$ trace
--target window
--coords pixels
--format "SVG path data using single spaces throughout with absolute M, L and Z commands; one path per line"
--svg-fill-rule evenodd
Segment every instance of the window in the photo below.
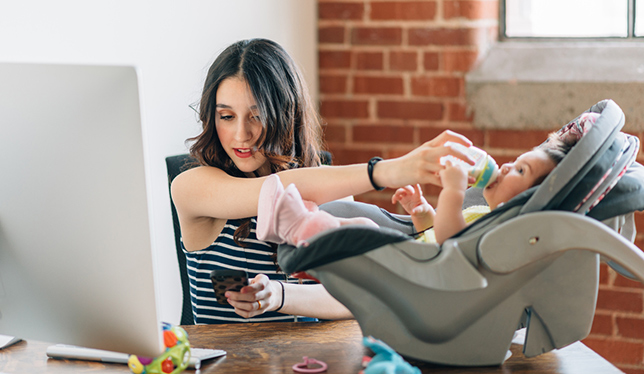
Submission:
M 644 6 L 638 9 L 636 5 L 637 0 L 504 0 L 502 11 L 501 34 L 503 38 L 631 38 L 644 36 Z
M 625 111 L 627 132 L 644 132 L 644 107 L 640 104 L 644 84 L 644 0 L 500 0 L 499 38 L 505 42 L 492 44 L 477 66 L 466 75 L 467 100 L 474 114 L 473 126 L 482 129 L 507 129 L 520 130 L 553 128 L 552 124 L 573 118 L 600 100 L 611 98 Z
M 635 8 L 635 13 L 634 11 L 635 17 L 634 28 L 635 36 L 644 36 L 644 6 L 642 6 L 638 8 Z

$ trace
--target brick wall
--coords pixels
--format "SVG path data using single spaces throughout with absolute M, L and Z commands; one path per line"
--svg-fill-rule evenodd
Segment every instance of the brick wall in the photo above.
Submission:
M 474 0 L 470 1 L 448 0 L 389 1 L 377 0 L 318 0 L 320 111 L 326 123 L 325 136 L 335 164 L 365 162 L 373 156 L 392 158 L 404 154 L 448 128 L 468 136 L 476 145 L 489 151 L 499 163 L 507 162 L 541 142 L 548 135 L 546 131 L 479 130 L 473 127 L 465 95 L 464 77 L 497 38 L 498 0 Z M 639 283 L 630 281 L 603 265 L 596 318 L 591 334 L 584 342 L 627 373 L 644 374 L 644 313 L 643 288 Z M 357 195 L 357 200 L 376 204 L 388 210 L 403 213 L 400 208 L 390 203 L 391 190 Z M 425 186 L 424 191 L 430 203 L 436 203 L 437 187 Z M 637 243 L 644 246 L 644 236 L 639 234 Z M 644 218 L 638 217 L 638 227 L 644 227 Z

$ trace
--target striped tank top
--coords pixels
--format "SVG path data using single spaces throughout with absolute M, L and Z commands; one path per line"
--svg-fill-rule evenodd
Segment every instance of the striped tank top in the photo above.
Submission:
M 277 280 L 290 283 L 299 283 L 299 279 L 287 277 L 283 272 L 278 272 L 274 259 L 275 251 L 268 243 L 258 240 L 255 233 L 256 218 L 251 218 L 251 231 L 247 239 L 241 241 L 247 246 L 241 247 L 234 242 L 233 236 L 235 231 L 244 220 L 228 220 L 220 234 L 210 246 L 202 250 L 188 252 L 181 242 L 186 258 L 186 263 L 189 278 L 193 315 L 196 324 L 248 323 L 259 322 L 273 322 L 314 321 L 318 319 L 294 316 L 275 312 L 267 312 L 251 318 L 244 318 L 235 313 L 232 306 L 217 303 L 210 276 L 210 272 L 215 269 L 227 269 L 244 270 L 248 272 L 249 280 L 261 273 L 266 275 L 272 280 Z M 307 281 L 303 283 L 311 283 Z

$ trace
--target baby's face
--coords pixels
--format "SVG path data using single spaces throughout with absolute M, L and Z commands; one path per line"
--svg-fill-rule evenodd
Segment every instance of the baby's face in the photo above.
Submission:
M 553 170 L 556 165 L 543 151 L 535 150 L 523 154 L 517 158 L 514 162 L 505 164 L 501 166 L 497 180 L 484 189 L 483 195 L 491 209 L 495 209 L 500 204 L 506 202 L 520 193 L 535 185 L 538 180 Z

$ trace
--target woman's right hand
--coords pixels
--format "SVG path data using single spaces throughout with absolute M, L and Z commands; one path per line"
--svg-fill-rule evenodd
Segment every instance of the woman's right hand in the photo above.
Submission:
M 438 173 L 445 168 L 440 162 L 441 158 L 448 155 L 461 159 L 467 163 L 473 165 L 474 161 L 470 159 L 467 155 L 451 147 L 444 146 L 445 143 L 449 141 L 461 144 L 468 147 L 472 145 L 472 142 L 464 136 L 449 130 L 446 130 L 433 139 L 425 143 L 403 156 L 394 159 L 386 160 L 377 163 L 374 167 L 373 175 L 374 181 L 377 185 L 393 188 L 397 188 L 401 186 L 420 184 L 433 184 L 438 186 L 442 186 Z
M 281 287 L 277 281 L 272 281 L 264 274 L 259 274 L 251 281 L 249 285 L 242 288 L 239 292 L 227 291 L 226 294 L 229 304 L 235 308 L 235 313 L 245 318 L 253 317 L 278 308 L 282 301 L 282 296 Z

